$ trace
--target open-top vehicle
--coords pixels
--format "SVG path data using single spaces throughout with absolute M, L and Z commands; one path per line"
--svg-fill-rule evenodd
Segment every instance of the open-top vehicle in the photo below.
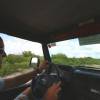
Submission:
M 67 45 L 66 41 L 72 39 L 76 38 L 80 38 L 80 43 L 81 45 L 94 44 L 100 43 L 100 11 L 100 1 L 98 0 L 44 0 L 12 0 L 1 0 L 0 3 L 0 32 L 6 34 L 17 37 L 32 41 L 41 43 L 42 47 L 43 53 L 45 60 L 48 60 L 50 65 L 48 69 L 43 73 L 38 76 L 37 77 L 33 82 L 34 85 L 32 85 L 33 95 L 37 98 L 42 96 L 42 93 L 44 93 L 45 87 L 43 87 L 43 84 L 39 84 L 39 82 L 44 82 L 41 80 L 45 79 L 46 81 L 45 86 L 48 86 L 47 87 L 53 83 L 51 82 L 62 81 L 62 86 L 61 84 L 62 89 L 60 93 L 59 94 L 59 100 L 100 100 L 100 65 L 87 65 L 83 63 L 83 66 L 78 67 L 69 63 L 69 65 L 68 66 L 64 60 L 65 63 L 53 61 L 51 58 L 52 54 L 54 54 L 53 52 L 57 51 L 57 46 L 59 46 L 58 49 L 59 53 L 62 53 L 62 51 L 67 52 L 67 47 L 66 49 L 63 47 Z M 23 90 L 28 86 L 24 85 L 20 87 L 16 87 L 0 93 L 0 98 L 4 98 L 1 100 L 12 100 Z M 36 91 L 38 90 L 34 87 L 41 87 L 40 91 Z M 72 48 L 70 52 L 74 52 L 75 48 Z M 73 40 L 73 45 L 75 45 L 75 43 L 76 39 L 74 42 Z M 97 55 L 100 55 L 99 51 Z M 51 49 L 54 47 L 53 51 Z M 78 42 L 76 45 L 79 45 Z M 61 46 L 58 45 L 63 45 Z M 90 51 L 91 53 L 91 48 Z M 78 51 L 77 54 L 78 56 Z

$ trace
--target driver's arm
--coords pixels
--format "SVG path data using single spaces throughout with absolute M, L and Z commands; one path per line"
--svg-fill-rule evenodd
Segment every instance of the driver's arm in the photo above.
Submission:
M 13 100 L 33 100 L 32 96 L 32 92 L 31 87 L 29 87 L 26 89 Z
M 48 88 L 44 96 L 44 100 L 58 100 L 58 93 L 60 92 L 61 88 L 60 86 L 61 82 L 57 82 L 59 83 L 55 83 L 50 87 Z
M 61 89 L 60 84 L 62 83 L 60 82 L 56 83 L 55 83 L 50 87 L 48 88 L 46 92 L 44 98 L 43 96 L 43 100 L 58 100 L 58 96 L 57 96 L 59 92 Z M 26 89 L 21 93 L 21 94 L 17 96 L 14 100 L 33 100 L 32 95 L 33 97 L 31 87 L 30 87 Z
M 1 81 L 0 80 L 1 84 L 0 82 L 1 86 L 0 87 L 0 91 L 2 91 L 2 90 L 11 88 L 21 85 L 25 83 L 33 78 L 34 75 L 35 77 L 37 73 L 42 71 L 43 69 L 47 68 L 48 64 L 47 61 L 44 61 L 43 63 L 39 65 L 39 68 L 33 71 L 33 70 L 24 74 L 19 75 L 8 78 L 0 79 Z

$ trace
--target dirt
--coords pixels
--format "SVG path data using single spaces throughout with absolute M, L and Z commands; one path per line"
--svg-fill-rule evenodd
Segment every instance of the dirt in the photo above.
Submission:
M 6 78 L 13 77 L 14 76 L 23 74 L 29 72 L 33 70 L 33 68 L 29 68 L 31 69 L 26 69 L 22 71 L 16 72 L 12 74 L 8 75 L 3 78 Z

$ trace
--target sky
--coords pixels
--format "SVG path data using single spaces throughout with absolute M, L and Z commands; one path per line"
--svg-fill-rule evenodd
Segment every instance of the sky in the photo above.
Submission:
M 37 56 L 38 54 L 42 56 L 43 55 L 42 48 L 41 44 L 39 43 L 33 42 L 18 38 L 7 35 L 0 33 L 0 38 L 1 36 L 3 40 L 5 45 L 5 52 L 8 54 L 21 54 L 25 51 L 31 51 L 31 52 L 36 54 Z
M 80 46 L 79 43 L 78 39 L 72 39 L 74 40 L 69 40 L 61 42 L 62 43 L 57 43 L 55 47 L 51 48 L 51 52 L 56 54 L 57 53 L 60 52 L 58 53 L 62 52 L 62 53 L 67 55 L 69 57 L 77 57 L 75 58 L 84 57 L 89 57 L 96 58 L 100 58 L 100 44 L 96 44 L 90 45 Z M 56 51 L 59 49 L 59 51 L 57 52 Z
M 50 49 L 51 54 L 55 54 L 60 53 L 66 54 L 69 57 L 87 57 L 100 58 L 100 44 L 88 45 L 84 46 L 80 46 L 79 43 L 78 39 L 71 39 L 73 40 L 69 40 L 61 42 L 56 43 L 56 46 L 55 46 L 51 48 Z M 0 36 L 3 38 L 5 46 L 5 50 L 7 54 L 22 54 L 22 52 L 27 51 L 31 51 L 31 52 L 36 54 L 37 55 L 41 55 L 41 56 L 43 55 L 42 48 L 41 44 L 39 43 L 32 42 L 27 40 L 25 40 L 18 38 L 10 36 L 0 33 Z

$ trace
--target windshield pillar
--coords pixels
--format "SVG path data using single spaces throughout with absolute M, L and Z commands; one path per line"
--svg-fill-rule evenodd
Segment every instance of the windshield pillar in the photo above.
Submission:
M 51 61 L 51 60 L 48 48 L 46 43 L 42 43 L 42 47 L 44 56 L 44 59 L 49 61 L 50 63 Z

